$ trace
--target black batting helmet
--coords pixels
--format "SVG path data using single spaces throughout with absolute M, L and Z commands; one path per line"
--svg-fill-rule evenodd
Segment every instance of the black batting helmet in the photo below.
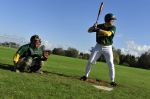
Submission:
M 111 13 L 107 13 L 109 14 L 106 14 L 104 20 L 106 21 L 104 22 L 109 22 L 111 20 L 116 20 L 116 17 Z

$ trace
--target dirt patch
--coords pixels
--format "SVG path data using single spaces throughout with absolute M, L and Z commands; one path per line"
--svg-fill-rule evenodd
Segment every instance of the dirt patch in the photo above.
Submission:
M 85 82 L 87 82 L 97 85 L 104 86 L 111 87 L 110 83 L 106 81 L 96 79 L 92 79 L 90 78 Z

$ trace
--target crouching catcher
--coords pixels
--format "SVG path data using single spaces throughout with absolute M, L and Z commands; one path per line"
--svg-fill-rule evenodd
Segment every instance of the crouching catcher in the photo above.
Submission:
M 48 58 L 51 53 L 51 51 L 50 50 L 46 50 L 44 45 L 41 45 L 41 40 L 38 35 L 33 35 L 30 39 L 30 43 L 28 44 L 26 44 L 20 47 L 16 53 L 13 59 L 13 60 L 15 67 L 15 71 L 18 72 L 34 72 L 41 73 L 42 75 L 43 71 L 42 73 L 41 68 L 43 65 L 43 61 L 47 61 Z

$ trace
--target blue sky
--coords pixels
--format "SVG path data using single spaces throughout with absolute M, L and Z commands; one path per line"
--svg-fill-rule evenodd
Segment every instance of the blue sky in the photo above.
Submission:
M 30 37 L 34 34 L 40 35 L 43 41 L 47 41 L 54 47 L 65 47 L 63 46 L 77 48 L 78 50 L 83 51 L 89 50 L 90 48 L 96 44 L 95 39 L 95 33 L 91 34 L 87 33 L 87 29 L 92 25 L 93 25 L 96 19 L 98 11 L 99 6 L 102 0 L 0 0 L 0 34 L 1 40 L 5 41 L 7 39 L 1 38 L 4 36 L 10 36 L 7 38 L 16 38 L 21 39 L 23 38 L 28 41 Z M 149 8 L 150 0 L 104 0 L 104 7 L 100 17 L 99 23 L 103 23 L 103 19 L 106 13 L 110 12 L 114 13 L 117 18 L 115 24 L 117 28 L 116 34 L 114 40 L 114 47 L 122 49 L 130 50 L 128 46 L 135 44 L 135 46 L 139 47 L 147 46 L 146 49 L 149 48 L 150 43 L 149 39 L 150 35 L 149 33 L 150 21 L 149 16 L 150 18 Z

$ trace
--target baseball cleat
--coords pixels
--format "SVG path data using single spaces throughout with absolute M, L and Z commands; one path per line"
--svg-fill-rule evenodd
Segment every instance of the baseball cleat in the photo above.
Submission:
M 117 86 L 117 83 L 113 82 L 112 82 L 109 84 L 113 87 Z
M 88 77 L 84 76 L 79 79 L 85 81 L 88 79 L 86 78 Z

